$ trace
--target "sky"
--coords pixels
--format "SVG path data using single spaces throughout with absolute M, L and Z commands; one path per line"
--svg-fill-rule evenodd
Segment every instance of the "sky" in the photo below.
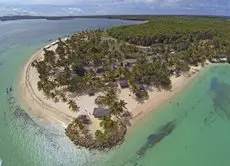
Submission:
M 221 15 L 230 16 L 230 0 L 0 0 L 0 16 L 7 15 L 71 15 L 91 15 L 114 14 L 174 14 L 197 15 Z

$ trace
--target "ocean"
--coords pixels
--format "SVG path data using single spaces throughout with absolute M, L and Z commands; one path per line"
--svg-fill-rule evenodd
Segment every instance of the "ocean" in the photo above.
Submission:
M 0 22 L 0 113 L 0 158 L 3 162 L 3 166 L 195 166 L 229 166 L 230 142 L 230 75 L 230 65 L 226 64 L 214 65 L 209 66 L 200 73 L 196 77 L 185 90 L 165 104 L 158 110 L 150 113 L 140 121 L 126 138 L 124 143 L 119 147 L 109 152 L 104 153 L 90 152 L 85 149 L 75 147 L 63 133 L 60 129 L 54 126 L 46 125 L 27 115 L 24 111 L 19 97 L 17 86 L 22 68 L 31 55 L 39 49 L 47 44 L 49 39 L 56 39 L 82 30 L 100 28 L 98 27 L 108 28 L 114 26 L 139 23 L 134 21 L 111 20 L 105 19 L 76 19 L 74 20 L 60 20 L 56 21 L 38 20 L 24 20 L 18 21 Z M 13 92 L 9 90 L 12 85 Z

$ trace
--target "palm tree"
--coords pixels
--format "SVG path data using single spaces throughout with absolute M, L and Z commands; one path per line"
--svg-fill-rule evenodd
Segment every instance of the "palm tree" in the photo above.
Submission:
M 126 107 L 127 103 L 123 100 L 120 100 L 119 104 L 119 108 L 120 107 L 124 109 L 128 109 Z
M 40 92 L 43 88 L 43 82 L 42 81 L 38 81 L 37 84 L 38 89 Z
M 96 140 L 103 141 L 105 140 L 105 136 L 103 132 L 101 130 L 97 130 L 95 133 L 95 136 Z
M 70 100 L 68 101 L 69 109 L 70 109 L 75 112 L 79 111 L 79 108 L 75 102 L 76 101 Z
M 99 90 L 105 87 L 105 82 L 100 79 L 96 79 L 91 83 L 93 83 L 93 87 L 98 90 L 99 88 Z
M 51 91 L 50 96 L 52 99 L 55 99 L 56 95 L 53 91 L 52 93 Z
M 99 105 L 100 106 L 106 106 L 107 105 L 107 101 L 105 96 L 99 95 L 101 96 L 98 96 L 95 100 L 95 104 Z
M 44 53 L 45 51 L 44 56 L 44 62 L 50 63 L 53 67 L 55 64 L 55 52 L 51 50 L 46 50 L 44 47 Z
M 131 88 L 131 91 L 134 93 L 132 94 L 136 94 L 138 91 L 138 87 L 133 80 L 129 80 L 129 84 Z
M 104 130 L 110 130 L 114 128 L 116 124 L 115 121 L 114 122 L 111 118 L 107 117 L 105 118 L 103 118 L 100 123 L 100 127 L 103 127 Z
M 123 100 L 118 101 L 114 102 L 114 104 L 110 106 L 110 111 L 111 109 L 112 114 L 118 117 L 122 114 L 120 113 L 123 113 L 126 108 L 127 110 L 126 105 L 127 103 Z
M 81 131 L 84 127 L 84 126 L 81 120 L 77 117 L 74 121 L 74 126 L 80 127 L 79 128 Z
M 67 102 L 67 100 L 65 95 L 62 91 L 60 94 L 60 98 L 61 98 L 63 102 Z

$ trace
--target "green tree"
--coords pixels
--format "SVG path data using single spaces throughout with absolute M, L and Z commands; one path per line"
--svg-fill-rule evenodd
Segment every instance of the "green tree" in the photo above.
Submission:
M 71 100 L 68 101 L 69 109 L 70 109 L 75 112 L 79 111 L 79 107 L 77 105 L 75 101 Z

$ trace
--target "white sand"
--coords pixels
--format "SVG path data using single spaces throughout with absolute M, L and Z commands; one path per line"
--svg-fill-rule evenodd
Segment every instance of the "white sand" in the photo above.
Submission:
M 43 50 L 38 50 L 29 60 L 23 68 L 19 87 L 20 89 L 22 102 L 26 104 L 29 108 L 29 113 L 35 116 L 39 119 L 46 122 L 58 124 L 65 127 L 76 117 L 81 114 L 86 114 L 90 116 L 93 122 L 91 130 L 96 131 L 99 127 L 99 121 L 92 116 L 94 108 L 98 106 L 94 103 L 95 99 L 99 94 L 91 97 L 87 95 L 78 97 L 75 101 L 80 108 L 80 110 L 78 113 L 70 111 L 68 107 L 67 103 L 60 101 L 56 103 L 51 99 L 47 99 L 42 92 L 37 90 L 37 83 L 39 79 L 38 77 L 38 73 L 35 68 L 31 67 L 31 63 L 36 59 L 43 59 Z M 179 92 L 187 86 L 189 82 L 193 79 L 198 71 L 202 68 L 200 66 L 196 68 L 193 67 L 189 73 L 193 73 L 190 78 L 186 75 L 181 76 L 177 78 L 173 77 L 171 78 L 172 82 L 172 91 L 159 91 L 156 89 L 154 89 L 150 92 L 149 90 L 149 99 L 143 103 L 139 103 L 135 100 L 135 96 L 131 93 L 129 89 L 125 89 L 121 90 L 120 97 L 122 99 L 127 103 L 127 109 L 132 113 L 133 117 L 132 124 L 136 123 L 138 119 L 141 119 L 144 115 L 150 111 L 154 111 L 161 105 Z M 55 45 L 48 48 L 54 50 L 56 46 Z
M 72 122 L 73 118 L 77 117 L 79 115 L 85 114 L 91 116 L 93 120 L 92 130 L 95 130 L 99 128 L 99 121 L 92 116 L 94 108 L 98 106 L 94 103 L 96 96 L 90 97 L 85 95 L 78 98 L 74 100 L 76 101 L 78 106 L 80 106 L 80 111 L 76 113 L 77 112 L 70 111 L 68 104 L 61 101 L 55 103 L 53 99 L 48 99 L 42 92 L 37 89 L 37 83 L 39 80 L 39 75 L 36 69 L 31 66 L 32 62 L 37 59 L 43 59 L 43 55 L 44 53 L 42 49 L 33 55 L 24 67 L 22 73 L 19 88 L 21 95 L 21 99 L 24 104 L 29 107 L 29 113 L 36 116 L 38 119 L 46 122 L 57 123 L 66 128 L 68 124 Z M 53 51 L 57 46 L 53 46 L 48 49 Z

